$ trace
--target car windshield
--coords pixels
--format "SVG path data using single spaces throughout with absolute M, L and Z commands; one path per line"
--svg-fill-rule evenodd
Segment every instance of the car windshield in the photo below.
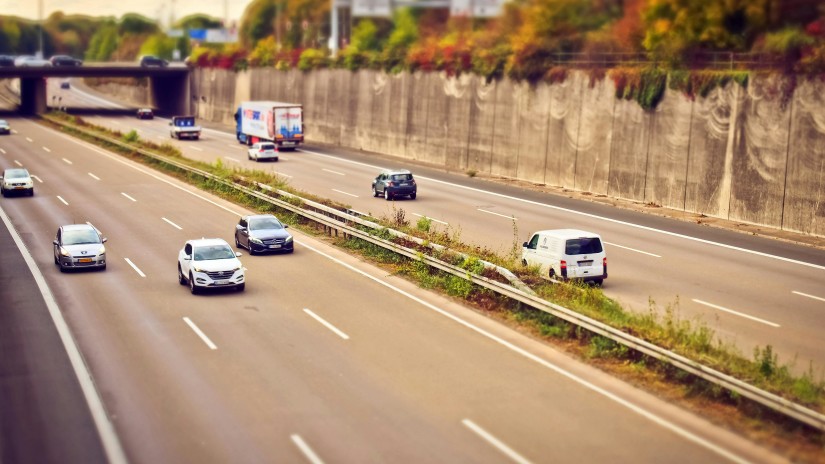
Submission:
M 101 243 L 100 237 L 94 230 L 88 229 L 81 229 L 79 230 L 65 230 L 62 237 L 64 245 L 93 244 Z
M 29 173 L 24 169 L 14 169 L 12 170 L 8 170 L 5 174 L 5 178 L 12 179 L 27 178 L 29 177 Z
M 8 125 L 7 121 L 3 120 L 0 120 L 0 125 L 4 125 L 2 126 Z
M 249 220 L 249 230 L 258 230 L 277 229 L 281 229 L 283 226 L 277 219 L 273 218 L 259 218 L 261 219 Z
M 261 150 L 274 150 L 275 148 L 273 144 L 262 144 L 260 147 Z
M 394 174 L 396 175 L 392 175 L 392 180 L 397 181 L 407 181 L 412 180 L 412 175 L 410 174 Z
M 214 245 L 212 246 L 205 246 L 199 247 L 194 250 L 194 255 L 193 260 L 198 261 L 226 259 L 235 258 L 235 254 L 228 245 Z
M 602 245 L 600 239 L 595 237 L 585 238 L 571 239 L 566 241 L 565 254 L 570 255 L 595 254 L 603 251 Z

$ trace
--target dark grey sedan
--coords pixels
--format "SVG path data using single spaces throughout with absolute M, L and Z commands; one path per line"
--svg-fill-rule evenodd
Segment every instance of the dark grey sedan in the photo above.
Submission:
M 267 214 L 263 215 L 256 215 L 242 216 L 236 227 L 235 234 L 235 246 L 239 248 L 248 248 L 250 255 L 266 252 L 285 252 L 290 253 L 294 251 L 293 237 L 286 230 L 288 226 L 281 223 L 274 215 Z
M 102 237 L 98 230 L 89 224 L 74 224 L 59 227 L 54 242 L 54 263 L 59 266 L 61 273 L 73 269 L 97 269 L 104 270 L 106 266 L 106 256 L 104 244 L 108 239 Z

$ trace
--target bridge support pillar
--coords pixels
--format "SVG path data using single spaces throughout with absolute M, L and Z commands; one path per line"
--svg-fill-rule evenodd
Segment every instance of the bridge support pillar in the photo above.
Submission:
M 21 103 L 20 110 L 21 114 L 31 115 L 44 114 L 47 110 L 47 92 L 46 79 L 43 77 L 36 77 L 32 78 L 20 78 L 20 99 Z
M 159 113 L 170 116 L 177 115 L 188 115 L 192 114 L 189 80 L 188 74 L 179 74 L 181 75 L 163 76 L 154 76 L 150 77 L 149 89 L 151 106 L 157 109 Z

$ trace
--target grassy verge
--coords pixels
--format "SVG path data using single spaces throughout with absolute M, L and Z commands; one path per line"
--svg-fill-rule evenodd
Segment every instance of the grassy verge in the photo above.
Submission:
M 408 222 L 404 210 L 393 207 L 391 215 L 375 219 L 380 224 L 476 257 L 467 259 L 449 251 L 437 252 L 391 235 L 385 230 L 369 230 L 372 234 L 431 255 L 472 272 L 496 279 L 477 262 L 480 258 L 512 270 L 539 295 L 549 301 L 574 310 L 791 400 L 820 411 L 825 410 L 825 381 L 816 378 L 812 368 L 802 375 L 793 375 L 790 364 L 781 364 L 770 346 L 755 350 L 752 358 L 744 356 L 732 346 L 722 343 L 711 329 L 699 321 L 687 321 L 678 317 L 678 301 L 659 312 L 652 301 L 649 311 L 641 314 L 627 311 L 596 288 L 584 285 L 559 285 L 540 278 L 536 269 L 520 266 L 518 252 L 520 248 L 515 224 L 513 246 L 509 252 L 501 253 L 461 242 L 459 229 L 434 230 L 430 220 L 422 217 L 413 225 Z M 691 407 L 711 401 L 711 409 L 723 412 L 716 418 L 721 422 L 729 422 L 734 415 L 762 431 L 770 429 L 770 437 L 785 437 L 798 448 L 804 461 L 810 450 L 823 449 L 825 441 L 822 434 L 773 415 L 770 411 L 671 366 L 630 350 L 607 339 L 590 333 L 546 313 L 532 309 L 487 290 L 475 286 L 465 279 L 434 270 L 420 261 L 406 258 L 363 240 L 342 237 L 334 240 L 336 244 L 413 281 L 424 287 L 465 301 L 486 314 L 515 326 L 537 337 L 562 346 L 569 351 L 627 379 L 685 402 Z M 307 232 L 318 235 L 322 233 L 317 224 L 256 198 L 251 198 L 224 184 L 188 174 L 175 166 L 141 156 L 136 151 L 100 141 L 58 124 L 56 120 L 77 125 L 105 136 L 128 141 L 137 147 L 163 154 L 177 161 L 215 175 L 225 180 L 249 185 L 252 180 L 343 210 L 348 207 L 291 188 L 285 179 L 274 174 L 257 171 L 229 169 L 219 161 L 215 164 L 196 162 L 183 157 L 172 145 L 141 141 L 134 133 L 124 134 L 87 124 L 78 118 L 65 115 L 51 115 L 46 121 L 61 130 L 161 170 L 219 196 L 258 211 L 276 213 L 285 221 Z

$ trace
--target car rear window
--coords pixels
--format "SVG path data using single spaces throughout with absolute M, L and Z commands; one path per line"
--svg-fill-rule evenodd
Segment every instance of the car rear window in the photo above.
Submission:
M 272 144 L 262 144 L 261 146 L 261 150 L 274 150 L 275 148 L 276 147 Z
M 412 180 L 412 174 L 394 174 L 396 175 L 392 175 L 392 180 L 397 181 L 407 181 Z
M 570 239 L 566 241 L 565 254 L 570 255 L 593 254 L 603 252 L 602 244 L 599 238 L 592 237 L 590 238 L 584 238 Z

